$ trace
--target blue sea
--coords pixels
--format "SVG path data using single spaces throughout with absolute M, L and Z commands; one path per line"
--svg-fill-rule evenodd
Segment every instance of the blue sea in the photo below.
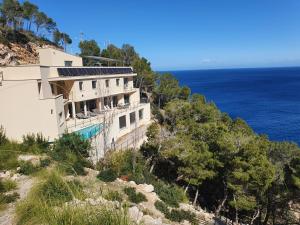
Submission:
M 228 69 L 206 70 L 182 71 L 170 71 L 179 81 L 181 85 L 186 85 L 190 87 L 193 93 L 200 93 L 206 96 L 206 100 L 213 101 L 223 112 L 227 112 L 232 118 L 240 117 L 246 121 L 257 133 L 268 135 L 271 140 L 282 141 L 293 141 L 300 144 L 300 67 L 296 68 L 266 68 L 244 69 Z

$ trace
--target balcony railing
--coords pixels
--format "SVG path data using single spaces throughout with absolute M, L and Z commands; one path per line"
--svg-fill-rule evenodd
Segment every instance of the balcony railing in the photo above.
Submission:
M 99 110 L 98 115 L 93 114 L 93 115 L 88 118 L 82 119 L 74 118 L 76 119 L 71 118 L 68 120 L 66 122 L 68 132 L 72 132 L 81 128 L 83 128 L 90 125 L 98 123 L 102 123 L 104 120 L 104 118 L 113 117 L 117 115 L 122 113 L 131 111 L 136 109 L 141 106 L 148 102 L 138 102 L 134 103 L 128 104 L 122 106 L 118 106 L 108 110 Z

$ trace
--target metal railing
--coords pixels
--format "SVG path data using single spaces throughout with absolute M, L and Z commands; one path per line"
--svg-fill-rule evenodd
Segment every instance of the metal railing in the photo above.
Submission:
M 82 128 L 95 123 L 99 122 L 103 122 L 104 118 L 112 117 L 122 113 L 137 109 L 137 108 L 143 106 L 141 105 L 147 103 L 145 102 L 136 102 L 128 105 L 121 106 L 108 110 L 101 110 L 97 116 L 93 116 L 89 118 L 85 119 L 78 119 L 76 118 L 67 120 L 66 123 L 67 130 L 71 129 Z
M 132 137 L 120 143 L 111 143 L 109 147 L 110 147 L 111 150 L 125 150 L 134 147 L 134 145 L 137 145 L 140 141 L 144 139 L 146 135 L 146 130 L 145 130 L 141 132 L 138 132 Z

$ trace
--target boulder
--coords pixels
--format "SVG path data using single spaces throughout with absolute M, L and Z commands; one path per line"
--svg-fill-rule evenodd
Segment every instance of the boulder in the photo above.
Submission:
M 154 191 L 154 189 L 153 185 L 143 184 L 139 184 L 141 185 L 138 185 L 141 190 L 147 193 L 150 193 Z
M 34 166 L 38 166 L 40 165 L 40 161 L 41 157 L 36 155 L 19 155 L 18 158 L 19 161 L 31 162 Z
M 161 218 L 157 218 L 155 219 L 148 215 L 144 215 L 142 218 L 142 223 L 145 225 L 163 225 L 162 220 Z
M 143 216 L 143 212 L 142 212 L 137 208 L 139 207 L 134 206 L 130 208 L 129 207 L 128 212 L 129 218 L 133 221 L 139 223 L 141 220 Z

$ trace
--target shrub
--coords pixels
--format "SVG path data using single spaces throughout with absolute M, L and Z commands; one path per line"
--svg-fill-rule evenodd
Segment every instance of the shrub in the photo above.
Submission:
M 49 166 L 51 163 L 51 159 L 47 158 L 40 160 L 40 167 L 44 168 Z
M 35 154 L 47 152 L 49 146 L 49 142 L 41 135 L 43 134 L 36 134 L 36 135 L 32 133 L 33 134 L 28 134 L 23 136 L 23 141 L 21 145 L 21 148 L 23 152 L 30 152 Z
M 145 195 L 139 192 L 137 193 L 135 189 L 136 188 L 129 187 L 128 187 L 124 188 L 125 195 L 126 194 L 127 194 L 130 201 L 137 204 L 142 202 L 147 201 L 147 199 Z
M 18 184 L 14 181 L 9 179 L 4 179 L 6 180 L 0 180 L 0 193 L 3 193 L 16 189 L 17 185 Z
M 58 173 L 54 172 L 53 172 L 48 175 L 48 176 L 44 182 L 38 187 L 37 192 L 38 196 L 49 205 L 59 205 L 62 203 L 72 200 L 74 195 L 72 191 L 72 189 L 69 184 L 62 179 Z M 80 186 L 75 186 L 79 188 L 80 190 Z
M 17 198 L 18 199 L 20 197 L 18 193 L 15 192 L 11 194 L 5 194 L 1 193 L 0 196 L 0 204 L 7 204 L 13 202 L 15 202 Z
M 158 195 L 162 201 L 163 201 L 168 205 L 172 207 L 178 207 L 180 202 L 184 202 L 186 200 L 186 196 L 183 190 L 180 188 L 174 185 L 168 185 L 161 181 L 156 181 L 152 183 L 154 187 L 155 191 Z
M 100 171 L 100 172 L 97 176 L 97 178 L 105 182 L 112 182 L 116 180 L 117 176 L 116 172 L 114 170 L 110 169 L 105 169 L 107 170 Z
M 104 160 L 100 161 L 97 166 L 98 170 L 102 170 L 106 168 L 109 168 L 115 171 L 119 177 L 120 176 L 125 175 L 129 177 L 142 177 L 143 175 L 143 168 L 145 167 L 145 163 L 141 156 L 138 152 L 133 152 L 132 148 L 124 151 L 112 151 L 107 154 Z M 135 157 L 136 158 L 135 169 L 133 169 L 133 157 Z
M 170 212 L 169 211 L 168 207 L 164 202 L 160 201 L 157 200 L 154 205 L 155 205 L 155 208 L 161 212 L 166 215 Z
M 0 145 L 2 145 L 6 143 L 8 141 L 6 135 L 4 128 L 1 126 L 0 127 Z
M 40 167 L 36 166 L 34 166 L 31 162 L 27 161 L 21 161 L 20 164 L 20 168 L 19 173 L 26 175 L 29 175 L 34 173 L 40 170 Z
M 123 199 L 121 194 L 119 192 L 115 191 L 108 191 L 103 197 L 108 200 L 111 201 L 115 201 L 122 202 Z
M 193 213 L 189 211 L 182 210 L 172 209 L 169 213 L 165 215 L 167 219 L 168 219 L 175 222 L 183 222 L 181 221 L 186 220 L 192 223 L 193 224 L 197 224 L 197 222 L 196 215 Z
M 58 161 L 60 166 L 66 173 L 74 175 L 86 175 L 86 172 L 84 171 L 84 167 L 92 167 L 91 163 L 84 157 L 88 157 L 88 152 L 91 146 L 89 141 L 82 139 L 80 135 L 74 133 L 70 134 L 65 134 L 59 139 L 54 142 L 53 146 L 53 150 L 51 153 L 52 158 L 57 161 Z
M 8 142 L 4 143 L 6 144 L 0 145 L 0 170 L 9 170 L 16 169 L 19 165 L 19 163 L 17 159 L 19 147 L 19 145 L 15 143 Z

